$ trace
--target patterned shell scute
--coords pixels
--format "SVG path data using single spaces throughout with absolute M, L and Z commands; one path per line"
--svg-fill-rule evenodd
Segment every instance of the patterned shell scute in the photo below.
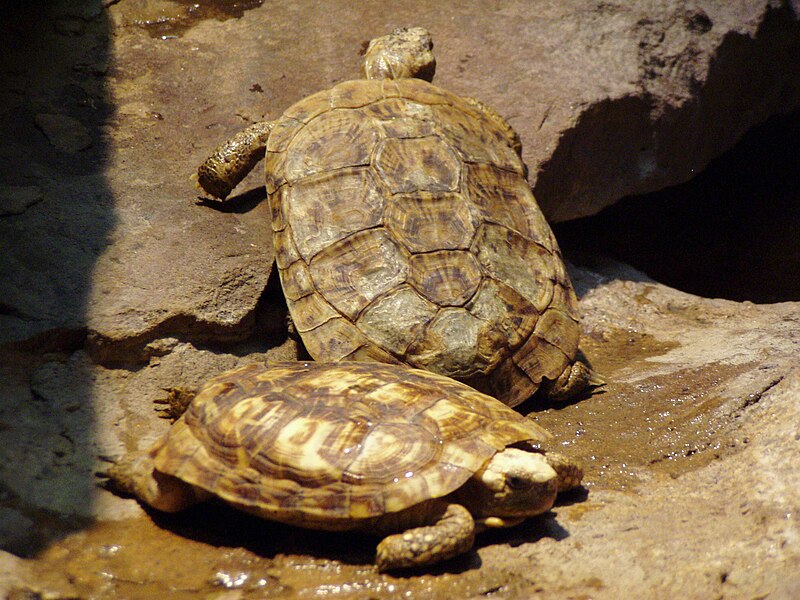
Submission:
M 568 365 L 574 360 L 579 334 L 575 299 L 555 240 L 533 196 L 507 126 L 484 106 L 417 79 L 347 81 L 296 103 L 276 122 L 267 144 L 266 173 L 278 267 L 290 311 L 312 358 L 329 361 L 368 358 L 408 364 L 466 380 L 488 377 L 503 364 L 505 371 L 526 372 L 533 392 L 544 377 L 551 378 L 558 364 Z M 550 332 L 536 322 L 552 308 L 565 318 L 547 318 L 559 330 Z M 567 361 L 554 361 L 555 355 L 538 359 L 539 348 L 554 346 Z
M 289 214 L 288 218 L 292 224 L 297 247 L 303 259 L 307 262 L 322 250 L 359 231 L 377 226 L 381 223 L 385 200 L 383 195 L 374 182 L 369 169 L 360 168 L 324 173 L 320 176 L 310 177 L 287 189 L 288 197 L 281 202 Z
M 404 366 L 364 362 L 302 363 L 252 364 L 223 374 L 205 384 L 182 418 L 178 420 L 153 458 L 157 469 L 206 490 L 243 509 L 289 523 L 312 522 L 319 528 L 337 529 L 352 526 L 353 521 L 378 517 L 449 493 L 458 488 L 496 452 L 510 444 L 528 440 L 543 441 L 550 435 L 529 419 L 469 387 L 445 377 Z

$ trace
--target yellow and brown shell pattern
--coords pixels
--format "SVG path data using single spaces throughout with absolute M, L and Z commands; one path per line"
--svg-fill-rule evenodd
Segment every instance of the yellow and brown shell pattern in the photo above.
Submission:
M 396 512 L 445 495 L 458 488 L 495 453 L 510 444 L 530 440 L 541 442 L 550 437 L 545 430 L 496 400 L 450 378 L 400 365 L 349 362 L 341 363 L 292 362 L 269 365 L 258 363 L 227 372 L 207 382 L 186 411 L 152 453 L 156 469 L 203 489 L 244 510 L 270 519 L 311 528 L 338 530 L 370 526 L 385 514 Z
M 555 239 L 531 193 L 524 166 L 504 127 L 473 103 L 419 79 L 348 81 L 300 101 L 286 111 L 269 134 L 266 157 L 266 177 L 279 273 L 294 323 L 312 357 L 318 360 L 373 360 L 405 363 L 469 382 L 513 406 L 534 394 L 543 378 L 555 379 L 574 361 L 580 332 L 575 297 Z

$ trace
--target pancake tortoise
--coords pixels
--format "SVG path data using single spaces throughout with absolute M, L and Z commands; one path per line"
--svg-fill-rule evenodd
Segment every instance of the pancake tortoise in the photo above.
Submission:
M 423 28 L 399 29 L 370 43 L 363 60 L 364 79 L 344 82 L 299 101 L 274 121 L 255 123 L 223 144 L 198 168 L 198 183 L 208 194 L 223 199 L 264 156 L 276 259 L 291 317 L 312 358 L 325 361 L 358 360 L 404 363 L 462 380 L 514 407 L 538 391 L 551 400 L 563 400 L 594 384 L 590 370 L 577 359 L 579 336 L 577 301 L 555 239 L 529 188 L 518 135 L 494 110 L 479 101 L 458 96 L 429 83 L 435 69 L 430 35 Z
M 166 435 L 149 450 L 121 458 L 104 473 L 118 490 L 130 493 L 160 511 L 174 512 L 215 496 L 237 508 L 261 517 L 306 528 L 335 531 L 356 530 L 387 536 L 378 544 L 376 562 L 380 570 L 428 565 L 468 551 L 472 547 L 476 529 L 511 526 L 550 509 L 558 490 L 579 486 L 582 473 L 578 467 L 558 455 L 546 453 L 538 445 L 551 437 L 543 428 L 494 399 L 447 377 L 401 365 L 359 362 L 325 363 L 292 362 L 269 365 L 258 363 L 226 372 L 205 384 Z

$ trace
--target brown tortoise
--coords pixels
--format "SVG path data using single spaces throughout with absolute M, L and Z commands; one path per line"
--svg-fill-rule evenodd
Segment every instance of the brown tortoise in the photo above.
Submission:
M 500 402 L 450 378 L 401 365 L 350 362 L 334 363 L 297 363 L 253 364 L 224 373 L 207 382 L 168 433 L 148 451 L 127 456 L 114 464 L 106 474 L 117 488 L 133 494 L 158 510 L 174 512 L 214 496 L 242 510 L 264 518 L 308 528 L 336 531 L 355 530 L 386 536 L 378 546 L 376 562 L 380 570 L 426 565 L 466 552 L 472 547 L 476 529 L 511 526 L 550 509 L 557 491 L 579 485 L 583 472 L 564 458 L 538 448 L 550 436 L 545 430 Z
M 580 333 L 576 299 L 555 239 L 530 190 L 517 134 L 495 111 L 476 100 L 458 97 L 419 78 L 432 79 L 435 65 L 430 36 L 423 28 L 401 29 L 369 43 L 363 66 L 366 79 L 347 81 L 297 102 L 277 120 L 253 125 L 224 144 L 198 169 L 198 182 L 209 194 L 223 199 L 266 153 L 266 185 L 271 209 L 277 265 L 292 319 L 311 356 L 318 360 L 375 360 L 390 363 L 402 362 L 462 380 L 514 407 L 538 390 L 554 401 L 566 398 L 595 383 L 588 368 L 576 358 Z

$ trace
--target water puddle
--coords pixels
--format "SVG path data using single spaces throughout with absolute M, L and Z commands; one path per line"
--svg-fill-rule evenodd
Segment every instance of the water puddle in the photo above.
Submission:
M 478 559 L 473 553 L 419 572 L 410 572 L 397 576 L 378 574 L 373 564 L 375 541 L 359 535 L 344 533 L 334 534 L 300 530 L 250 517 L 221 505 L 210 504 L 192 509 L 181 515 L 152 515 L 148 518 L 99 523 L 54 544 L 41 554 L 33 566 L 44 589 L 58 589 L 78 597 L 208 599 L 327 597 L 366 598 L 387 597 L 424 598 L 449 596 L 474 597 L 492 589 L 513 587 L 515 578 L 502 571 L 480 572 Z M 515 535 L 530 541 L 549 535 L 552 519 L 543 519 L 544 523 L 529 522 L 515 530 Z M 489 539 L 478 544 L 507 541 Z
M 622 491 L 633 488 L 642 481 L 661 475 L 675 477 L 704 465 L 719 457 L 723 449 L 724 429 L 729 423 L 729 415 L 720 414 L 719 408 L 731 399 L 723 397 L 718 389 L 721 384 L 751 367 L 747 365 L 730 366 L 710 363 L 701 368 L 650 376 L 633 383 L 628 383 L 629 373 L 653 373 L 653 364 L 648 359 L 665 353 L 673 347 L 659 342 L 647 335 L 618 331 L 600 344 L 590 338 L 583 338 L 582 345 L 594 368 L 606 378 L 607 383 L 601 391 L 579 401 L 562 407 L 551 407 L 530 414 L 536 421 L 552 432 L 565 451 L 583 463 L 586 472 L 585 481 L 588 488 Z
M 125 5 L 125 19 L 127 24 L 140 27 L 149 32 L 151 36 L 166 39 L 179 36 L 202 20 L 212 19 L 223 21 L 233 18 L 240 18 L 247 11 L 262 5 L 264 0 L 205 0 L 198 2 L 186 0 L 121 0 Z

